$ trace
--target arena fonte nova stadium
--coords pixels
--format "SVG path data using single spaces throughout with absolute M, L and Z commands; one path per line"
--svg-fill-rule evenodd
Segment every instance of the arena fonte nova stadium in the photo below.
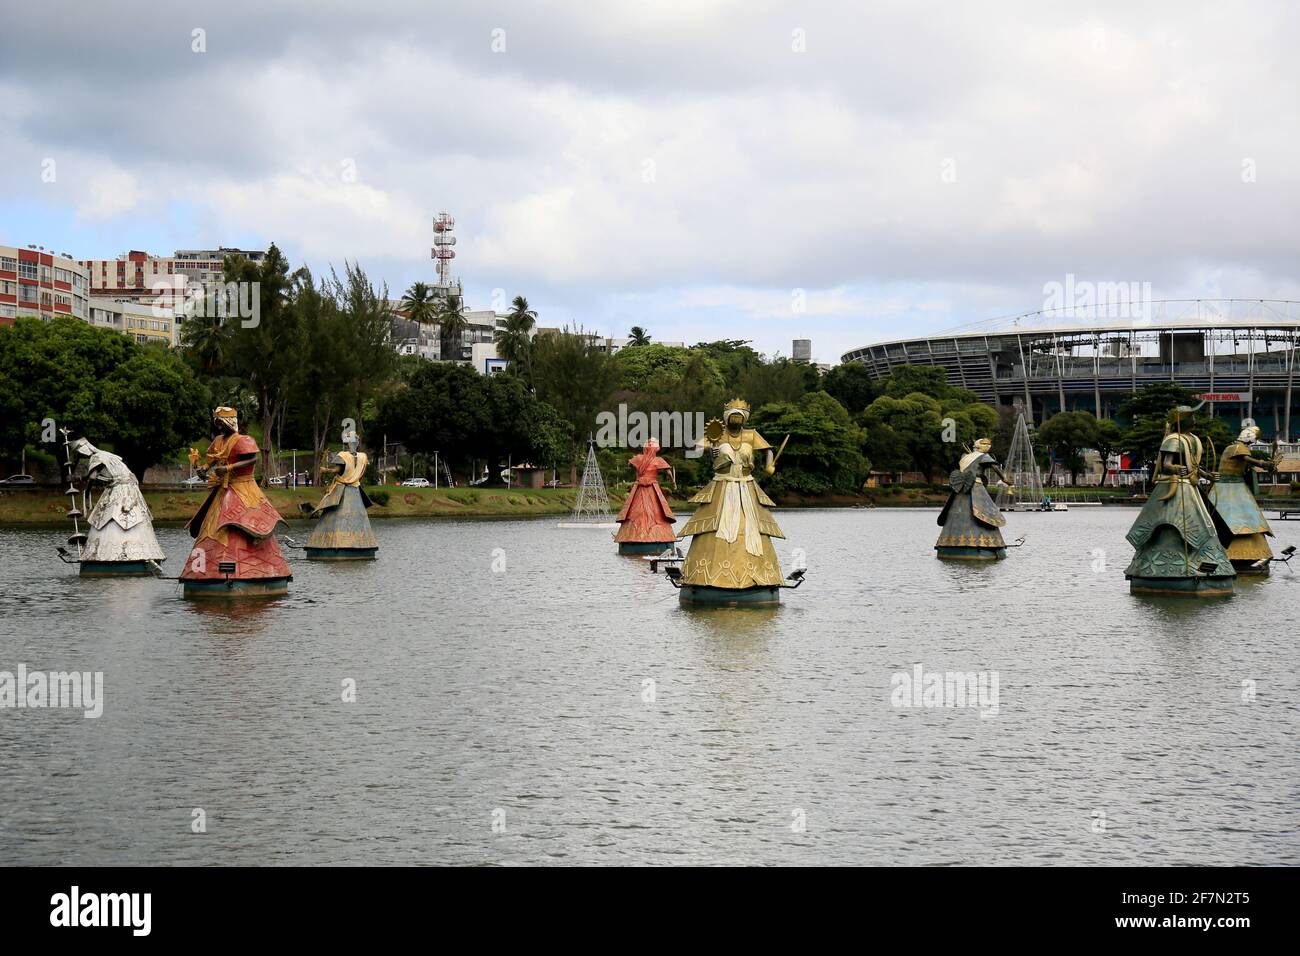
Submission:
M 878 379 L 902 365 L 929 365 L 944 368 L 950 384 L 968 389 L 993 407 L 1022 405 L 1038 424 L 1061 410 L 1087 410 L 1101 418 L 1113 417 L 1124 398 L 1152 382 L 1174 381 L 1206 399 L 1210 410 L 1233 426 L 1245 418 L 1255 419 L 1266 439 L 1291 440 L 1293 418 L 1300 427 L 1295 388 L 1297 349 L 1300 339 L 1300 303 L 1287 300 L 1153 300 L 1117 319 L 1113 308 L 1058 308 L 981 323 L 923 337 L 889 340 L 844 353 L 843 362 L 860 362 Z

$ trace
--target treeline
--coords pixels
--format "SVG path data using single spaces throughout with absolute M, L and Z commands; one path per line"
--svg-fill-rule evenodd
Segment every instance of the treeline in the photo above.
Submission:
M 858 363 L 821 372 L 813 365 L 763 356 L 743 340 L 720 340 L 683 348 L 655 343 L 644 329 L 635 327 L 631 345 L 612 355 L 581 329 L 534 334 L 537 315 L 520 296 L 494 339 L 508 368 L 496 376 L 482 376 L 466 365 L 398 355 L 387 287 L 373 283 L 356 263 L 317 279 L 305 267 L 294 270 L 274 244 L 260 263 L 234 256 L 226 261 L 225 281 L 257 284 L 255 317 L 229 316 L 202 307 L 185 322 L 179 350 L 135 343 L 124 335 L 69 319 L 47 323 L 24 317 L 0 331 L 0 455 L 15 464 L 23 453 L 53 455 L 48 424 L 51 420 L 120 453 L 137 474 L 163 460 L 181 461 L 183 449 L 208 435 L 212 406 L 234 406 L 259 438 L 265 456 L 279 449 L 312 449 L 318 461 L 350 418 L 372 456 L 398 442 L 411 454 L 400 476 L 428 469 L 435 451 L 462 477 L 487 462 L 493 480 L 507 460 L 573 471 L 602 412 L 669 412 L 714 419 L 732 396 L 744 397 L 753 409 L 751 421 L 774 445 L 791 436 L 776 474 L 767 484 L 773 494 L 819 495 L 857 492 L 871 470 L 943 476 L 973 439 L 992 434 L 995 454 L 1004 458 L 1015 418 L 950 385 L 939 367 L 905 366 L 877 381 Z M 1063 412 L 1041 425 L 1037 448 L 1077 476 L 1087 448 L 1153 459 L 1171 407 L 1192 402 L 1189 393 L 1169 383 L 1149 387 L 1125 402 L 1118 422 L 1098 421 L 1086 412 Z M 407 319 L 440 326 L 444 351 L 463 355 L 464 307 L 457 297 L 437 300 L 418 282 L 401 299 Z M 684 484 L 700 484 L 708 478 L 712 463 L 666 447 Z M 606 449 L 601 464 L 623 476 L 628 449 Z M 1221 422 L 1202 426 L 1218 448 L 1231 436 Z
M 1175 407 L 1195 407 L 1198 403 L 1192 392 L 1172 382 L 1148 384 L 1121 402 L 1116 419 L 1098 419 L 1088 411 L 1065 411 L 1048 418 L 1037 430 L 1035 451 L 1041 468 L 1046 472 L 1058 465 L 1071 475 L 1071 483 L 1076 483 L 1085 466 L 1084 451 L 1095 449 L 1104 465 L 1113 454 L 1128 454 L 1141 466 L 1149 467 L 1154 463 Z M 1223 420 L 1202 413 L 1195 417 L 1194 431 L 1207 443 L 1207 459 L 1235 438 L 1235 434 Z M 995 445 L 995 452 L 1003 451 L 1011 437 L 1005 426 L 999 434 L 1000 443 Z

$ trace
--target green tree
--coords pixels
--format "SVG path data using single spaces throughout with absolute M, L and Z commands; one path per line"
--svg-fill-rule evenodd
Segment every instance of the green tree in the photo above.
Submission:
M 721 373 L 712 359 L 696 350 L 656 343 L 652 343 L 632 348 L 625 348 L 614 355 L 614 362 L 620 373 L 619 388 L 640 392 L 674 390 L 682 381 L 688 367 L 693 368 L 697 374 L 704 371 L 712 387 L 723 388 L 725 384 Z
M 373 426 L 417 456 L 429 457 L 436 451 L 449 460 L 465 462 L 467 472 L 473 458 L 487 459 L 494 482 L 500 465 L 512 456 L 517 463 L 527 459 L 542 466 L 566 462 L 572 458 L 572 426 L 553 409 L 533 396 L 519 379 L 511 376 L 484 376 L 465 365 L 429 362 L 415 371 L 408 382 L 377 400 Z
M 96 328 L 69 317 L 48 322 L 21 316 L 10 327 L 0 327 L 0 407 L 5 413 L 0 428 L 1 453 L 10 460 L 16 460 L 27 443 L 39 443 L 46 418 L 122 456 L 128 467 L 139 477 L 150 467 L 207 431 L 209 392 L 180 354 L 163 348 L 142 346 L 114 330 Z
M 919 393 L 939 399 L 962 397 L 969 401 L 975 400 L 975 396 L 963 390 L 955 388 L 948 383 L 945 371 L 941 367 L 904 365 L 895 369 L 881 381 L 880 394 L 900 398 L 915 393 Z
M 492 426 L 484 377 L 467 366 L 450 363 L 426 362 L 412 374 L 408 383 L 380 397 L 376 406 L 374 428 L 387 436 L 389 441 L 402 443 L 413 453 L 430 454 L 437 450 L 450 460 L 468 462 L 483 445 L 482 437 Z
M 295 286 L 294 303 L 307 333 L 302 392 L 310 403 L 314 460 L 319 463 L 336 427 L 345 417 L 357 422 L 363 421 L 363 406 L 395 372 L 397 358 L 391 343 L 391 326 L 387 286 L 375 287 L 359 264 L 346 264 L 342 278 L 331 268 L 330 277 L 318 287 L 313 286 L 308 275 L 305 282 Z
M 762 356 L 750 347 L 746 340 L 719 340 L 713 342 L 697 344 L 694 349 L 702 352 L 711 359 L 722 374 L 726 388 L 734 393 L 739 391 L 742 378 L 749 369 L 762 363 Z
M 785 402 L 797 402 L 805 395 L 820 388 L 819 373 L 815 367 L 806 363 L 797 363 L 785 358 L 779 358 L 772 362 L 761 362 L 750 366 L 742 372 L 736 390 L 755 407 L 766 404 Z
M 817 391 L 803 395 L 795 401 L 768 404 L 758 409 L 752 419 L 753 425 L 777 449 L 788 433 L 789 441 L 772 478 L 762 480 L 772 495 L 795 493 L 805 495 L 855 492 L 865 477 L 868 466 L 860 451 L 863 440 L 862 430 L 853 423 L 846 410 L 826 392 Z
M 422 325 L 431 324 L 437 321 L 438 313 L 438 302 L 434 290 L 426 283 L 422 281 L 416 281 L 406 291 L 400 303 L 401 310 L 406 313 L 407 318 Z
M 1121 450 L 1124 444 L 1124 431 L 1114 420 L 1105 419 L 1096 421 L 1093 439 L 1093 446 L 1097 451 L 1101 459 L 1103 469 L 1102 484 L 1105 485 L 1109 472 L 1109 467 L 1108 463 L 1111 456 Z
M 538 398 L 549 404 L 572 426 L 575 442 L 584 446 L 588 435 L 595 430 L 597 412 L 613 409 L 610 397 L 619 384 L 620 372 L 614 358 L 596 345 L 589 334 L 565 330 L 537 336 L 533 343 L 533 363 L 534 383 Z
M 516 296 L 512 301 L 512 308 L 505 321 L 504 327 L 494 330 L 493 336 L 497 349 L 498 355 L 512 365 L 525 381 L 531 384 L 530 354 L 531 334 L 537 320 L 537 313 L 530 308 L 526 298 L 522 296 Z
M 821 387 L 852 414 L 859 414 L 880 394 L 877 385 L 866 366 L 858 362 L 849 362 L 834 367 L 823 376 Z
M 1133 425 L 1142 416 L 1153 415 L 1163 419 L 1178 406 L 1191 406 L 1197 404 L 1191 391 L 1173 382 L 1156 382 L 1144 386 L 1124 399 L 1119 405 L 1117 419 L 1121 425 Z
M 893 470 L 890 465 L 900 465 L 899 447 L 906 448 L 906 464 L 928 476 L 939 465 L 952 457 L 951 449 L 946 448 L 943 407 L 937 398 L 918 392 L 901 397 L 881 395 L 868 406 L 861 418 L 869 442 L 863 450 L 877 468 Z M 905 465 L 896 470 L 909 470 Z
M 449 294 L 436 314 L 441 331 L 441 351 L 443 359 L 460 361 L 463 356 L 463 336 L 468 326 L 462 296 L 455 294 Z
M 189 317 L 181 323 L 180 344 L 193 358 L 197 367 L 204 375 L 217 376 L 227 364 L 231 333 L 224 316 L 199 314 Z
M 1193 406 L 1195 402 L 1190 391 L 1172 382 L 1159 382 L 1149 384 L 1130 395 L 1119 405 L 1117 420 L 1125 428 L 1121 447 L 1149 469 L 1153 466 L 1171 414 L 1177 406 Z
M 648 333 L 640 326 L 632 326 L 629 332 L 629 346 L 640 346 L 649 344 L 651 339 Z
M 1072 484 L 1077 484 L 1078 474 L 1084 469 L 1083 450 L 1096 447 L 1097 439 L 1097 420 L 1092 413 L 1084 411 L 1065 411 L 1052 416 L 1038 430 L 1038 438 L 1045 445 L 1050 448 L 1070 474 Z
M 253 263 L 241 256 L 226 257 L 225 281 L 257 283 L 259 312 L 256 318 L 227 320 L 230 331 L 230 370 L 248 383 L 255 397 L 261 429 L 262 482 L 268 481 L 270 458 L 273 452 L 275 426 L 301 377 L 303 353 L 306 345 L 303 323 L 291 300 L 291 290 L 296 279 L 290 277 L 288 262 L 273 242 L 261 263 Z

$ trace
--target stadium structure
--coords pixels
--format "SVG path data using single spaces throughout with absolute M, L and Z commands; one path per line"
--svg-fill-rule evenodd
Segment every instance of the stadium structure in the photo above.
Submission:
M 1281 300 L 1155 300 L 1130 310 L 1137 318 L 1115 318 L 1113 309 L 1060 308 L 979 323 L 924 337 L 890 340 L 845 352 L 841 361 L 863 363 L 877 379 L 906 364 L 942 367 L 950 384 L 967 389 L 994 407 L 1020 405 L 1038 423 L 1062 410 L 1088 410 L 1100 418 L 1113 417 L 1124 398 L 1152 382 L 1174 381 L 1208 400 L 1211 412 L 1234 424 L 1247 417 L 1254 419 L 1267 439 L 1290 440 L 1293 418 L 1300 425 L 1296 388 L 1297 347 L 1300 343 L 1300 302 Z

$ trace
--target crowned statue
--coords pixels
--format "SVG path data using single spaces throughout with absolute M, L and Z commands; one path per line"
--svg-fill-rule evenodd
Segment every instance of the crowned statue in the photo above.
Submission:
M 366 453 L 356 451 L 356 442 L 353 438 L 351 449 L 329 454 L 322 472 L 333 471 L 333 480 L 314 512 L 320 519 L 305 546 L 306 558 L 314 560 L 363 560 L 375 558 L 379 546 L 365 510 L 373 504 L 362 486 L 368 462 Z
M 72 444 L 72 450 L 86 460 L 88 487 L 101 489 L 88 519 L 89 526 L 80 548 L 79 572 L 80 576 L 149 576 L 165 558 L 152 526 L 152 516 L 135 476 L 120 457 L 95 447 L 84 436 Z
M 1224 546 L 1233 535 L 1201 487 L 1203 446 L 1192 430 L 1191 409 L 1180 405 L 1161 443 L 1153 472 L 1153 489 L 1126 538 L 1137 552 L 1125 572 L 1132 593 L 1204 596 L 1229 595 L 1233 592 L 1235 571 Z
M 659 553 L 672 544 L 676 538 L 672 525 L 676 519 L 660 486 L 658 474 L 661 470 L 673 473 L 672 466 L 657 454 L 661 445 L 653 438 L 649 438 L 644 444 L 640 453 L 629 459 L 628 464 L 636 471 L 636 479 L 617 517 L 620 527 L 615 537 L 620 554 Z
M 1218 476 L 1210 491 L 1209 499 L 1233 535 L 1227 546 L 1227 556 L 1238 574 L 1268 575 L 1273 554 L 1266 538 L 1273 533 L 1257 502 L 1259 473 L 1276 469 L 1276 463 L 1270 459 L 1260 459 L 1253 456 L 1250 447 L 1259 437 L 1259 428 L 1252 423 L 1242 429 L 1237 439 L 1223 450 L 1218 463 Z
M 180 576 L 186 596 L 272 596 L 286 593 L 292 575 L 273 532 L 284 521 L 255 482 L 254 471 L 259 449 L 253 437 L 239 433 L 237 411 L 228 407 L 218 407 L 213 414 L 215 436 L 204 455 L 205 463 L 199 467 L 199 453 L 191 447 L 190 460 L 200 476 L 206 477 L 210 493 L 186 527 L 196 543 Z
M 987 489 L 986 478 L 992 472 L 1010 488 L 1010 483 L 991 454 L 992 440 L 980 437 L 960 459 L 958 466 L 949 476 L 950 494 L 936 522 L 943 528 L 934 547 L 938 558 L 977 560 L 996 560 L 1006 558 L 1006 546 L 1000 530 L 1005 524 L 1005 519 Z
M 693 538 L 680 575 L 680 599 L 683 604 L 761 605 L 778 603 L 783 576 L 771 539 L 786 537 L 767 509 L 775 506 L 754 478 L 756 467 L 769 477 L 776 471 L 772 447 L 757 431 L 747 426 L 751 410 L 747 402 L 737 398 L 725 405 L 722 420 L 714 419 L 707 424 L 701 446 L 712 455 L 713 479 L 690 501 L 701 504 L 677 536 Z

